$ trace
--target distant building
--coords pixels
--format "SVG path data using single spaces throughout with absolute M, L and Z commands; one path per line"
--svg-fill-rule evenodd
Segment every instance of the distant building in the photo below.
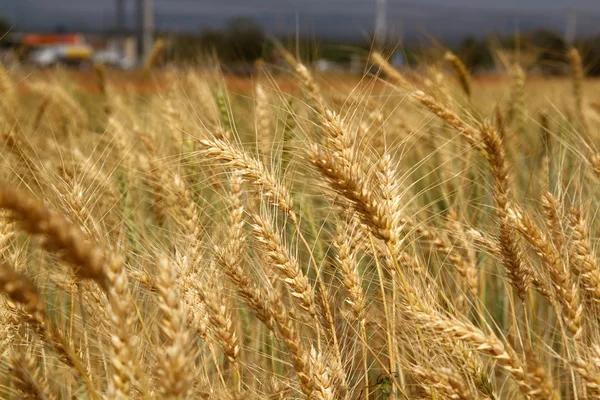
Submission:
M 312 63 L 312 68 L 317 71 L 322 72 L 330 72 L 339 71 L 343 70 L 343 67 L 339 64 L 333 61 L 325 59 L 318 59 Z
M 137 38 L 132 35 L 128 36 L 118 35 L 100 35 L 96 37 L 92 36 L 87 39 L 95 50 L 94 61 L 118 68 L 125 69 L 131 68 L 137 64 Z
M 132 35 L 120 35 L 92 34 L 88 35 L 78 34 L 58 34 L 18 33 L 12 32 L 0 41 L 1 59 L 4 64 L 11 64 L 21 62 L 40 67 L 46 67 L 58 64 L 80 66 L 85 66 L 95 62 L 101 62 L 114 67 L 127 69 L 135 66 L 137 55 L 137 39 Z

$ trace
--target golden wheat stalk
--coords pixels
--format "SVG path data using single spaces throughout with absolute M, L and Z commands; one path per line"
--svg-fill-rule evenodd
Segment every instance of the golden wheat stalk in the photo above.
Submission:
M 252 215 L 252 231 L 254 236 L 263 248 L 269 261 L 269 265 L 273 265 L 282 276 L 283 280 L 288 286 L 293 297 L 298 300 L 299 304 L 312 318 L 316 318 L 316 309 L 314 301 L 314 292 L 310 283 L 301 270 L 298 262 L 287 247 L 281 240 L 275 229 L 269 219 L 258 215 Z
M 355 166 L 348 166 L 337 157 L 331 153 L 322 149 L 318 145 L 312 144 L 310 152 L 311 161 L 328 180 L 331 187 L 335 192 L 340 193 L 347 199 L 358 214 L 363 222 L 369 227 L 374 235 L 385 242 L 390 242 L 395 241 L 396 237 L 392 231 L 392 223 L 393 217 L 380 208 L 375 194 L 373 190 L 367 182 L 366 178 L 360 169 Z
M 572 88 L 576 112 L 579 123 L 585 132 L 588 128 L 583 108 L 584 104 L 583 93 L 584 74 L 580 52 L 575 47 L 571 47 L 567 53 L 571 68 L 572 80 Z
M 51 251 L 60 254 L 61 258 L 72 266 L 75 274 L 82 279 L 92 279 L 106 290 L 108 286 L 105 270 L 107 255 L 102 248 L 85 239 L 81 231 L 66 220 L 60 215 L 50 210 L 40 201 L 19 191 L 12 189 L 7 186 L 0 186 L 0 208 L 11 211 L 10 218 L 23 224 L 22 228 L 32 235 L 42 235 L 45 239 L 44 246 Z
M 12 301 L 23 306 L 22 310 L 17 310 L 17 314 L 21 320 L 30 326 L 43 341 L 51 344 L 60 356 L 61 361 L 74 370 L 83 381 L 92 399 L 99 399 L 96 389 L 83 362 L 73 348 L 71 343 L 66 337 L 54 324 L 49 317 L 44 303 L 36 285 L 25 275 L 18 272 L 6 262 L 0 261 L 0 292 Z
M 470 323 L 459 321 L 452 317 L 439 315 L 415 310 L 409 310 L 410 318 L 415 318 L 424 328 L 432 330 L 441 336 L 449 336 L 464 342 L 481 352 L 491 357 L 505 370 L 511 375 L 525 396 L 536 399 L 559 399 L 553 387 L 545 377 L 543 370 L 536 366 L 530 370 L 530 366 L 524 365 L 510 346 L 504 344 L 496 337 L 485 333 Z
M 23 223 L 23 228 L 31 234 L 44 236 L 45 241 L 44 246 L 49 250 L 59 254 L 62 259 L 71 265 L 76 277 L 83 279 L 92 279 L 106 292 L 110 303 L 109 315 L 113 324 L 112 341 L 113 356 L 111 360 L 116 372 L 112 376 L 111 397 L 128 396 L 130 388 L 129 381 L 138 374 L 135 369 L 141 368 L 139 364 L 134 366 L 133 361 L 137 360 L 133 335 L 133 307 L 131 301 L 132 297 L 128 287 L 128 281 L 123 262 L 118 256 L 109 254 L 106 250 L 85 239 L 81 231 L 58 214 L 51 211 L 41 202 L 20 192 L 3 187 L 0 190 L 0 207 L 12 211 L 11 218 Z
M 507 215 L 512 225 L 534 248 L 537 254 L 543 262 L 547 265 L 548 274 L 557 293 L 557 299 L 561 306 L 568 330 L 572 333 L 574 341 L 580 339 L 582 332 L 582 309 L 577 288 L 571 278 L 570 272 L 564 264 L 561 256 L 543 233 L 539 229 L 528 214 L 521 209 L 514 206 L 509 210 Z
M 481 148 L 479 133 L 477 129 L 462 119 L 453 111 L 422 91 L 414 89 L 412 85 L 397 71 L 378 53 L 372 53 L 371 60 L 389 76 L 398 87 L 407 92 L 410 98 L 417 103 L 421 104 L 465 137 L 471 146 L 477 148 Z
M 21 349 L 19 350 L 14 350 L 9 357 L 11 379 L 20 396 L 23 398 L 39 400 L 52 400 L 57 398 L 53 393 L 46 377 L 42 376 L 35 357 L 29 351 L 25 352 Z
M 219 139 L 212 140 L 201 140 L 197 143 L 203 156 L 220 162 L 230 167 L 239 173 L 246 179 L 265 193 L 281 211 L 295 221 L 296 217 L 293 208 L 293 199 L 287 188 L 280 182 L 278 178 L 259 161 L 252 158 L 244 152 L 234 147 L 226 141 Z
M 499 242 L 503 263 L 511 283 L 515 289 L 520 299 L 524 302 L 533 272 L 522 260 L 523 251 L 515 237 L 515 232 L 508 222 L 508 214 L 511 194 L 509 178 L 509 167 L 506 158 L 504 145 L 500 136 L 490 124 L 484 124 L 481 131 L 485 152 L 491 170 L 494 187 L 493 196 L 499 221 L 499 231 L 500 235 Z
M 463 63 L 456 55 L 449 51 L 447 51 L 444 56 L 444 60 L 450 63 L 459 79 L 459 81 L 463 90 L 467 96 L 471 96 L 471 80 L 468 71 Z
M 419 381 L 421 385 L 425 385 L 434 390 L 446 398 L 461 400 L 473 400 L 475 397 L 462 378 L 457 372 L 449 368 L 430 368 L 417 365 L 412 365 L 409 369 L 411 375 L 415 377 Z
M 590 241 L 586 222 L 581 215 L 580 211 L 574 208 L 570 212 L 568 222 L 572 231 L 572 235 L 569 250 L 569 259 L 574 273 L 581 278 L 581 284 L 594 301 L 600 302 L 600 269 L 597 264 L 596 258 L 593 253 Z
M 269 99 L 265 90 L 262 85 L 258 84 L 255 87 L 255 115 L 256 139 L 258 143 L 258 148 L 263 162 L 268 167 L 270 163 L 272 140 L 272 125 L 270 108 L 269 103 Z
M 150 53 L 147 58 L 144 62 L 144 65 L 142 71 L 142 78 L 147 79 L 150 75 L 151 70 L 158 60 L 165 46 L 165 40 L 159 39 L 155 41 Z
M 170 399 L 188 399 L 194 382 L 191 348 L 191 338 L 186 326 L 186 311 L 180 297 L 177 280 L 177 271 L 174 264 L 164 256 L 158 258 L 158 277 L 157 288 L 159 296 L 159 306 L 163 315 L 161 323 L 161 328 L 167 339 L 158 355 L 159 364 L 158 377 L 157 381 L 161 395 Z

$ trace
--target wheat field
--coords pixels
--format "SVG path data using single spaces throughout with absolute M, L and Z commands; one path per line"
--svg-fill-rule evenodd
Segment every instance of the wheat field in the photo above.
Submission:
M 0 352 L 0 397 L 8 399 L 470 399 L 600 399 L 600 269 L 598 265 L 600 154 L 595 146 L 600 126 L 599 84 L 585 77 L 578 51 L 570 50 L 571 77 L 553 79 L 527 76 L 526 70 L 509 57 L 497 56 L 503 79 L 491 84 L 471 78 L 459 59 L 449 52 L 410 75 L 393 69 L 379 52 L 368 55 L 364 78 L 355 80 L 316 74 L 282 49 L 288 69 L 258 69 L 245 93 L 229 90 L 218 66 L 167 72 L 160 91 L 141 93 L 97 65 L 93 91 L 85 90 L 61 70 L 40 75 L 0 69 Z

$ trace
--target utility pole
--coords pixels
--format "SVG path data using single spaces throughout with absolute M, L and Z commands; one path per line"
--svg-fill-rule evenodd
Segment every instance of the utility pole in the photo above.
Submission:
M 115 31 L 119 36 L 124 35 L 125 27 L 125 0 L 116 0 L 116 6 L 115 27 Z
M 567 18 L 565 30 L 565 42 L 572 46 L 575 39 L 576 33 L 576 26 L 577 24 L 576 11 L 572 9 L 567 12 Z
M 121 54 L 125 54 L 125 0 L 116 0 L 116 6 L 115 25 L 114 30 L 115 30 L 117 50 Z
M 146 59 L 152 50 L 154 39 L 154 15 L 153 0 L 137 0 L 138 26 L 138 61 L 142 64 Z
M 387 0 L 376 0 L 376 13 L 375 18 L 374 41 L 375 47 L 380 48 L 384 46 L 387 38 Z

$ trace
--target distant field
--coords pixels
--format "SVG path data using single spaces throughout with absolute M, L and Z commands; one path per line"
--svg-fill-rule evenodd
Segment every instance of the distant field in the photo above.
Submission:
M 113 69 L 109 69 L 107 75 L 117 90 L 124 90 L 133 88 L 143 93 L 151 93 L 163 90 L 171 84 L 172 77 L 181 75 L 174 71 L 167 71 L 159 69 L 153 70 L 150 78 L 143 78 L 141 70 L 126 71 Z M 85 70 L 67 69 L 60 72 L 66 76 L 83 89 L 92 93 L 99 91 L 96 73 L 92 70 Z M 361 76 L 345 73 L 319 73 L 320 78 L 332 85 L 336 85 L 340 83 L 349 88 L 353 87 L 366 79 Z M 495 74 L 488 74 L 481 76 L 472 77 L 474 87 L 491 87 L 510 84 L 510 78 L 504 73 L 499 72 Z M 243 92 L 251 92 L 253 88 L 253 78 L 249 76 L 232 75 L 225 72 L 224 77 L 229 89 L 234 91 Z M 276 71 L 272 73 L 275 81 L 282 91 L 291 92 L 302 92 L 299 84 L 291 79 L 288 73 Z M 551 77 L 539 75 L 527 76 L 527 85 L 535 85 L 558 84 L 562 83 L 569 84 L 571 77 Z M 22 69 L 15 74 L 20 77 L 45 78 L 51 79 L 55 78 L 55 72 L 52 70 Z M 387 84 L 378 81 L 374 86 L 381 88 Z M 597 79 L 588 79 L 587 84 L 596 84 Z M 415 76 L 415 72 L 411 72 L 411 76 Z M 370 84 L 374 84 L 367 79 Z

